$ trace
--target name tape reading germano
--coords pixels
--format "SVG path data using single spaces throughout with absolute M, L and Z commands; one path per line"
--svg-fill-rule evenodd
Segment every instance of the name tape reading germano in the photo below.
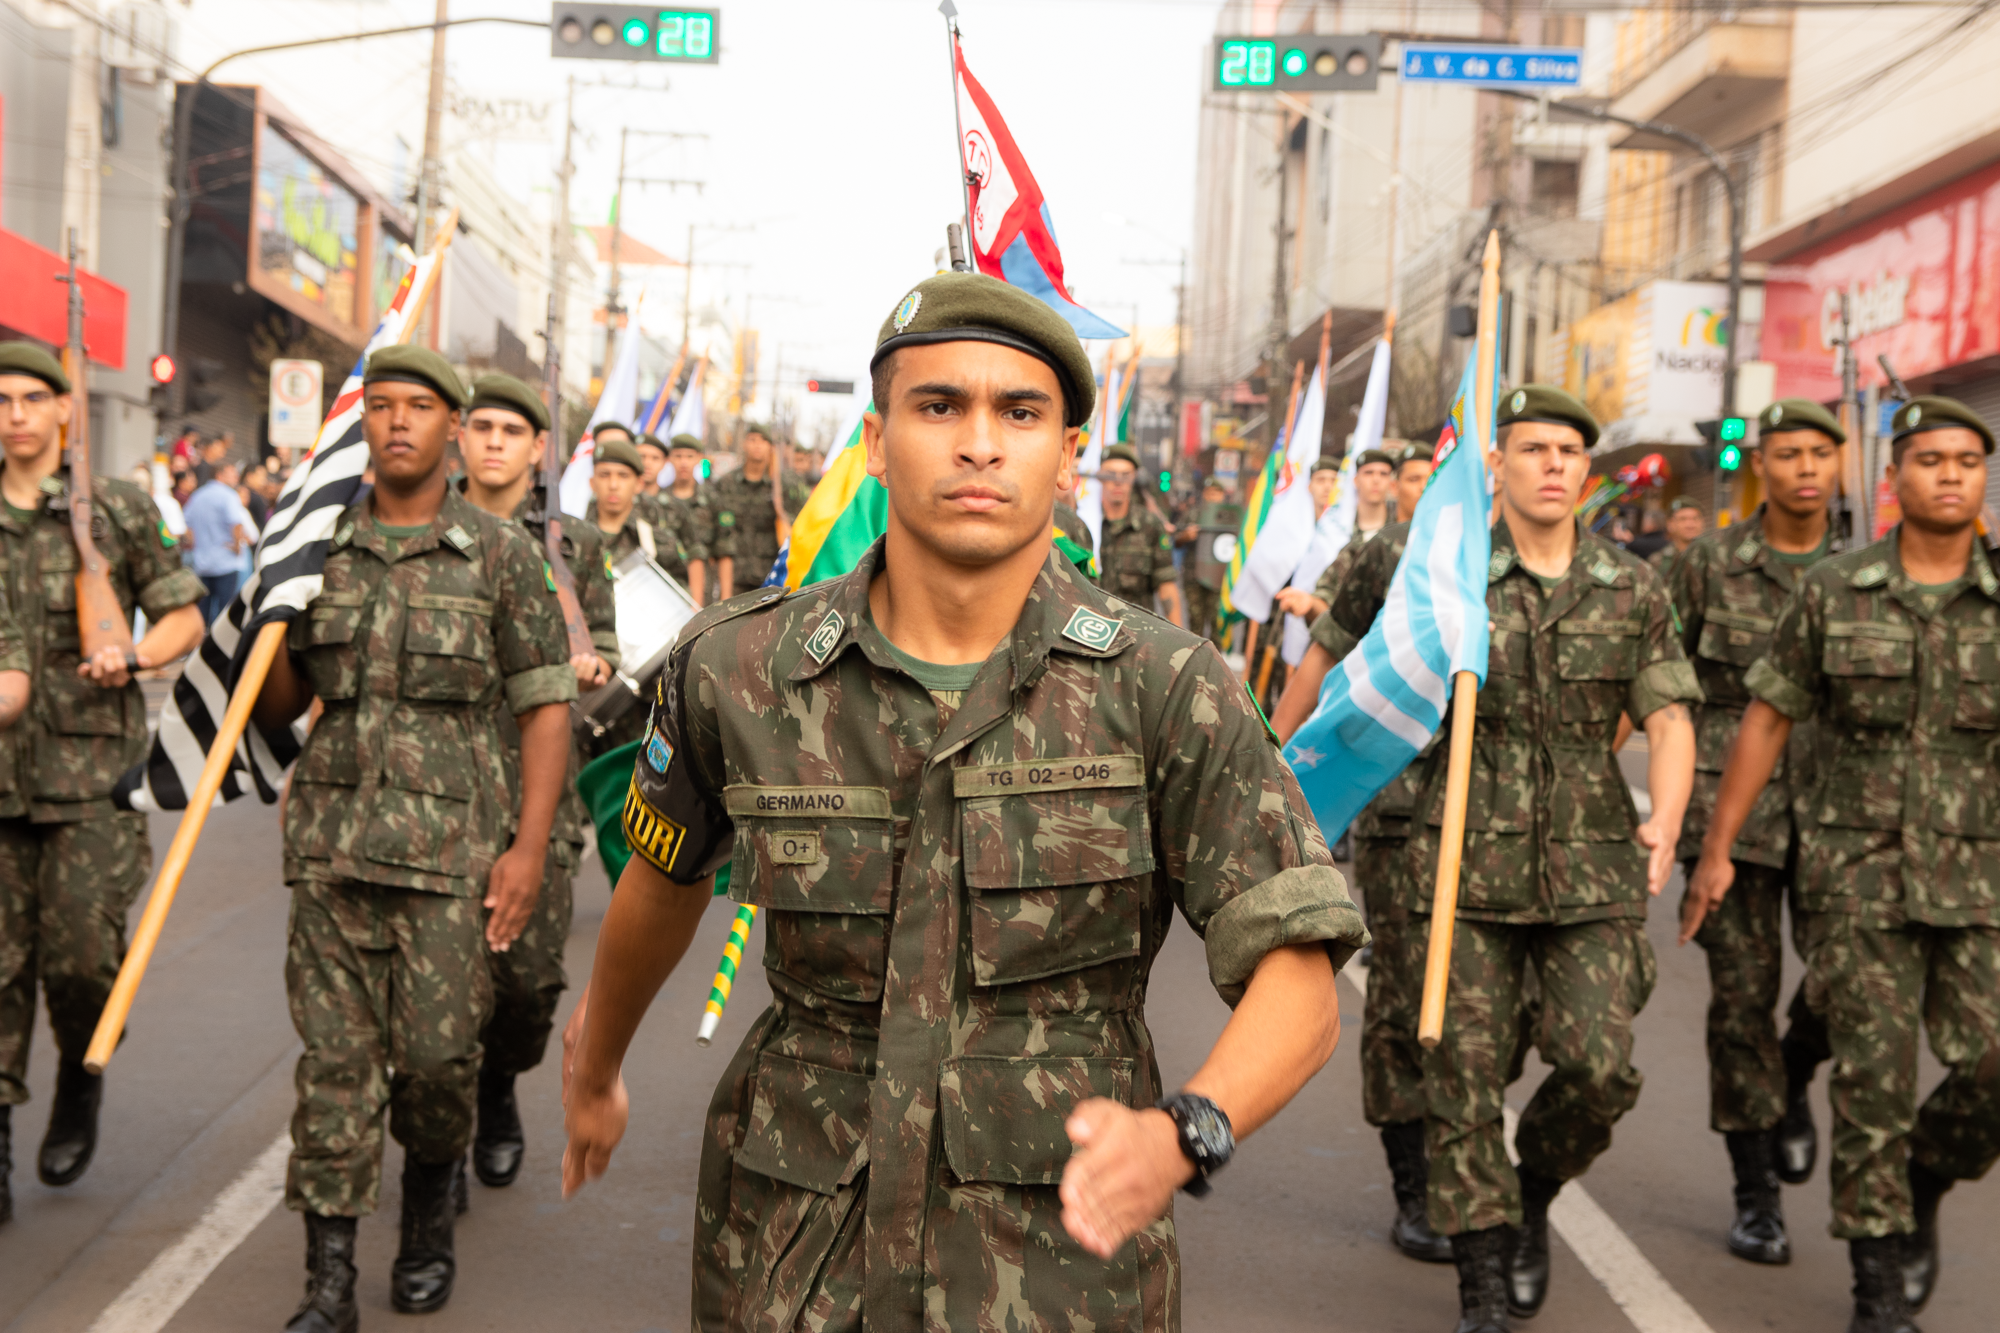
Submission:
M 893 814 L 887 789 L 877 787 L 770 786 L 735 784 L 724 789 L 725 810 L 731 816 L 809 816 L 863 819 L 891 819 Z
M 1000 765 L 969 765 L 954 770 L 954 795 L 966 797 L 1098 788 L 1130 787 L 1143 785 L 1144 769 L 1141 756 L 1130 754 L 1099 756 L 1075 756 Z

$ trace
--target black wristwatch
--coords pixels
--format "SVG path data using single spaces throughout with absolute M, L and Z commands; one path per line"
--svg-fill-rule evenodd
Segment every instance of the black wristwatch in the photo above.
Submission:
M 1174 1120 L 1181 1150 L 1194 1166 L 1194 1175 L 1181 1188 L 1193 1198 L 1206 1197 L 1211 1191 L 1210 1177 L 1225 1166 L 1232 1156 L 1235 1144 L 1231 1123 L 1226 1113 L 1212 1101 L 1202 1096 L 1183 1092 L 1165 1100 L 1158 1106 Z

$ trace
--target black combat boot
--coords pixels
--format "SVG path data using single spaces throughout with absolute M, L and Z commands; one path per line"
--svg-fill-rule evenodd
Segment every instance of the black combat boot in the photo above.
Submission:
M 357 1271 L 354 1263 L 357 1222 L 355 1218 L 307 1213 L 305 1217 L 307 1237 L 306 1267 L 308 1271 L 303 1302 L 285 1327 L 286 1333 L 354 1333 L 359 1320 L 354 1294 Z
M 1427 1166 L 1423 1121 L 1410 1121 L 1383 1126 L 1380 1133 L 1391 1172 L 1397 1210 L 1391 1231 L 1392 1243 L 1407 1256 L 1424 1262 L 1454 1263 L 1454 1253 L 1450 1240 L 1435 1233 L 1427 1221 Z
M 89 1074 L 79 1062 L 63 1061 L 59 1064 L 57 1084 L 47 1131 L 39 1151 L 38 1172 L 41 1182 L 52 1187 L 66 1186 L 80 1178 L 89 1164 L 96 1145 L 103 1084 L 102 1076 Z
M 10 1178 L 11 1170 L 11 1105 L 0 1105 L 0 1225 L 10 1221 L 13 1216 Z
M 518 1175 L 524 1154 L 524 1135 L 515 1094 L 515 1078 L 483 1068 L 479 1074 L 477 1130 L 472 1152 L 475 1173 L 484 1186 L 498 1188 L 510 1185 Z
M 1740 1131 L 1725 1134 L 1735 1180 L 1734 1194 L 1736 1213 L 1727 1240 L 1730 1253 L 1754 1263 L 1777 1265 L 1789 1264 L 1792 1254 L 1782 1212 L 1779 1182 L 1774 1167 L 1774 1137 L 1770 1131 Z
M 429 1313 L 443 1308 L 451 1295 L 455 1277 L 454 1226 L 456 1218 L 455 1184 L 463 1168 L 462 1158 L 439 1164 L 424 1164 L 406 1155 L 402 1178 L 401 1247 L 392 1269 L 392 1305 L 402 1313 Z
M 1509 1252 L 1515 1244 L 1512 1229 L 1504 1226 L 1463 1233 L 1449 1238 L 1452 1256 L 1457 1268 L 1462 1313 L 1453 1333 L 1510 1333 L 1506 1272 Z
M 1538 1313 L 1546 1298 L 1550 1275 L 1548 1232 L 1548 1209 L 1563 1183 L 1523 1167 L 1519 1172 L 1522 1195 L 1523 1224 L 1516 1238 L 1508 1273 L 1508 1311 L 1516 1317 L 1529 1318 Z
M 1848 1333 L 1919 1333 L 1904 1292 L 1902 1260 L 1906 1236 L 1891 1236 L 1850 1240 L 1850 1254 L 1854 1277 L 1853 1294 L 1856 1302 Z
M 1906 1239 L 1903 1263 L 1903 1288 L 1911 1311 L 1922 1311 L 1934 1291 L 1939 1268 L 1937 1227 L 1940 1201 L 1954 1183 L 1913 1160 L 1908 1170 L 1913 1196 L 1916 1231 Z
M 1817 1134 L 1808 1095 L 1818 1063 L 1814 1055 L 1789 1036 L 1780 1044 L 1787 1075 L 1787 1105 L 1781 1121 L 1772 1132 L 1778 1177 L 1786 1184 L 1801 1184 L 1810 1178 L 1816 1161 Z

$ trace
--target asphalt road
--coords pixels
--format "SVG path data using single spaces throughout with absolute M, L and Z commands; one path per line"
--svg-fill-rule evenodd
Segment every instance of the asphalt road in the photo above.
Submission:
M 83 1333 L 122 1295 L 174 1287 L 155 1260 L 178 1244 L 166 1266 L 189 1274 L 187 1241 L 238 1215 L 240 1242 L 200 1259 L 214 1266 L 165 1322 L 128 1299 L 97 1333 L 158 1329 L 208 1333 L 279 1329 L 298 1299 L 303 1229 L 252 1167 L 287 1130 L 295 1044 L 281 976 L 286 911 L 274 812 L 241 806 L 214 813 L 110 1077 L 101 1148 L 86 1178 L 65 1191 L 42 1188 L 32 1170 L 54 1073 L 45 1030 L 33 1050 L 32 1103 L 16 1111 L 15 1222 L 0 1230 L 0 1328 L 27 1333 Z M 628 1066 L 634 1124 L 607 1178 L 567 1205 L 559 1199 L 560 1106 L 553 1060 L 522 1081 L 530 1153 L 521 1179 L 507 1191 L 472 1186 L 472 1211 L 459 1223 L 459 1287 L 449 1308 L 423 1322 L 427 1330 L 685 1330 L 693 1195 L 700 1117 L 733 1043 L 768 997 L 759 969 L 746 967 L 716 1046 L 702 1051 L 692 1039 L 730 912 L 713 905 L 686 970 L 664 989 Z M 1348 1034 L 1327 1067 L 1277 1121 L 1245 1145 L 1209 1200 L 1179 1205 L 1187 1329 L 1445 1333 L 1457 1313 L 1452 1270 L 1405 1261 L 1385 1241 L 1391 1194 L 1377 1138 L 1359 1116 L 1358 993 L 1342 984 Z M 1839 1333 L 1848 1318 L 1846 1250 L 1828 1237 L 1825 1173 L 1785 1194 L 1798 1256 L 1789 1269 L 1757 1269 L 1725 1254 L 1730 1181 L 1721 1139 L 1708 1131 L 1701 1026 L 1707 987 L 1702 955 L 1672 946 L 1671 912 L 1655 912 L 1661 982 L 1639 1025 L 1637 1062 L 1647 1077 L 1642 1099 L 1584 1185 L 1603 1213 L 1696 1315 L 1688 1333 L 1775 1330 Z M 2000 1186 L 1964 1184 L 1945 1201 L 1944 1278 L 1922 1326 L 1930 1333 L 1986 1329 L 2000 1289 Z M 1190 1075 L 1227 1017 L 1207 982 L 1200 944 L 1184 926 L 1170 935 L 1154 976 L 1149 1011 L 1168 1084 Z M 1636 1326 L 1565 1244 L 1557 1243 L 1553 1292 L 1534 1333 L 1621 1333 Z M 396 1243 L 398 1149 L 391 1145 L 381 1211 L 361 1227 L 363 1326 L 389 1326 L 388 1271 Z M 570 953 L 575 980 L 585 975 L 609 893 L 594 860 L 583 871 Z M 154 820 L 154 849 L 165 847 L 172 821 Z M 1540 1076 L 1532 1063 L 1517 1105 Z

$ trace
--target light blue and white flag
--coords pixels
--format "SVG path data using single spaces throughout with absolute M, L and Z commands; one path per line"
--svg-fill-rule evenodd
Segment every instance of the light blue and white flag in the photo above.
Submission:
M 1416 509 L 1407 547 L 1391 581 L 1384 605 L 1366 636 L 1325 678 L 1317 708 L 1283 750 L 1329 844 L 1338 839 L 1368 802 L 1413 760 L 1442 724 L 1456 672 L 1471 671 L 1484 683 L 1489 642 L 1486 594 L 1490 553 L 1490 504 L 1480 441 L 1472 411 L 1477 357 L 1470 359 L 1438 451 L 1438 465 Z M 1483 417 L 1491 423 L 1498 395 Z

